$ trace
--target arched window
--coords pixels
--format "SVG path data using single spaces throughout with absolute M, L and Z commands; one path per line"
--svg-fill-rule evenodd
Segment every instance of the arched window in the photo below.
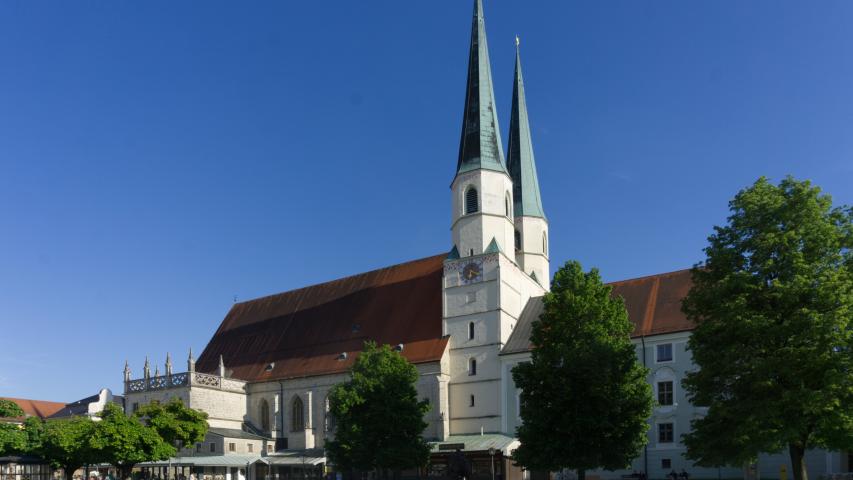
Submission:
M 470 214 L 475 213 L 479 211 L 479 202 L 477 189 L 473 187 L 469 187 L 465 194 L 465 214 Z
M 262 399 L 259 406 L 259 417 L 261 429 L 266 432 L 270 431 L 270 413 L 269 404 L 266 399 Z
M 302 400 L 297 396 L 295 396 L 292 402 L 291 413 L 291 430 L 294 431 L 303 430 L 305 425 L 304 418 L 304 406 Z
M 519 230 L 515 230 L 514 234 L 515 242 L 515 248 L 516 250 L 520 250 L 522 249 L 521 242 L 521 234 Z
M 542 243 L 543 247 L 543 252 L 546 256 L 548 254 L 547 239 L 547 233 L 543 232 Z
M 324 426 L 326 432 L 330 432 L 334 431 L 336 426 L 336 422 L 331 407 L 331 398 L 327 396 L 325 400 L 325 419 Z
M 470 357 L 469 362 L 469 372 L 468 372 L 470 376 L 473 376 L 477 374 L 477 364 L 476 359 Z
M 469 322 L 468 332 L 468 336 L 469 340 L 473 340 L 475 335 L 475 327 L 474 322 Z
M 509 218 L 513 217 L 512 216 L 511 214 L 512 212 L 512 204 L 510 194 L 508 191 L 505 196 L 505 216 Z

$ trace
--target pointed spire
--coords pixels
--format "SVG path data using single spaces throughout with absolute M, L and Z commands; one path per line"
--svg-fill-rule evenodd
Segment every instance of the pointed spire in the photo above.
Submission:
M 187 371 L 191 373 L 195 371 L 195 360 L 193 356 L 192 350 L 190 347 L 187 363 Z
M 226 376 L 225 373 L 226 373 L 225 368 L 223 355 L 220 354 L 219 361 L 219 376 L 224 378 Z
M 148 357 L 146 354 L 143 370 L 144 376 L 146 379 L 150 377 L 150 366 Z
M 165 375 L 170 376 L 172 375 L 172 364 L 170 355 L 167 351 L 167 354 L 165 364 Z
M 129 363 L 126 359 L 124 369 L 124 378 L 125 382 L 127 382 L 131 380 L 131 370 L 129 366 Z
M 159 371 L 159 366 L 155 365 L 155 370 L 154 377 L 158 377 L 160 376 Z
M 513 182 L 514 213 L 515 217 L 528 216 L 545 218 L 539 188 L 536 168 L 533 151 L 520 59 L 519 39 L 516 35 L 516 56 L 508 150 L 508 169 Z
M 457 174 L 475 169 L 486 169 L 504 172 L 506 171 L 497 117 L 483 14 L 482 0 L 475 0 L 470 49 L 463 124 L 457 168 Z

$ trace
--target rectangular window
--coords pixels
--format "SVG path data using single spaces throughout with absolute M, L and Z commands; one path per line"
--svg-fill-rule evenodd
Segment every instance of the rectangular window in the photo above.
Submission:
M 273 445 L 271 444 L 267 444 L 267 451 L 268 453 L 272 453 L 273 451 Z
M 667 362 L 673 360 L 673 351 L 671 342 L 666 344 L 657 345 L 657 355 L 656 362 Z
M 215 443 L 210 443 L 209 446 L 209 450 L 210 452 L 214 452 L 216 451 L 216 447 Z
M 472 407 L 476 406 L 475 405 L 475 399 L 474 395 L 470 395 L 470 402 L 469 406 Z
M 673 381 L 663 381 L 658 383 L 658 404 L 662 406 L 669 406 L 673 405 L 674 401 L 673 396 Z
M 674 439 L 674 425 L 671 423 L 662 423 L 658 425 L 658 443 L 673 443 Z
M 663 458 L 661 461 L 661 468 L 666 470 L 671 469 L 672 465 L 671 464 L 671 459 L 667 458 Z
M 228 451 L 231 452 L 235 452 L 236 450 L 236 444 L 234 443 L 229 443 L 228 446 Z
M 252 443 L 248 443 L 247 445 L 247 449 L 248 453 L 253 453 L 254 449 L 253 450 L 254 445 Z
M 132 413 L 133 413 L 137 412 L 139 408 L 139 404 L 138 402 L 134 402 L 132 406 Z

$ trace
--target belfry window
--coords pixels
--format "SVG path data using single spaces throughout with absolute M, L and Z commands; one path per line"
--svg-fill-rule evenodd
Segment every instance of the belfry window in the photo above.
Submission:
M 468 372 L 470 376 L 473 376 L 477 374 L 477 364 L 476 359 L 472 358 L 470 359 L 469 360 L 469 370 Z
M 270 431 L 270 415 L 269 404 L 266 399 L 262 399 L 259 406 L 259 417 L 261 429 L 266 432 Z
M 479 202 L 478 193 L 477 189 L 473 187 L 469 187 L 465 194 L 465 214 L 470 214 L 475 213 L 479 211 Z
M 543 232 L 543 236 L 542 240 L 543 246 L 543 254 L 547 255 L 548 254 L 547 239 L 547 234 Z
M 473 340 L 475 336 L 475 326 L 474 322 L 469 322 L 468 331 L 468 336 L 469 340 Z
M 516 250 L 520 250 L 522 249 L 521 244 L 521 235 L 519 230 L 515 230 L 514 235 L 515 244 L 515 248 Z
M 292 402 L 291 413 L 291 427 L 292 431 L 302 430 L 305 428 L 304 415 L 304 406 L 302 400 L 297 396 L 295 396 Z

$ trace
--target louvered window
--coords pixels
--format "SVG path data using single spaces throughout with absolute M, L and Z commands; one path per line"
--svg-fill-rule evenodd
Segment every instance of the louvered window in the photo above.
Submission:
M 470 214 L 475 213 L 479 211 L 479 202 L 477 188 L 471 187 L 466 191 L 465 198 L 465 214 Z

